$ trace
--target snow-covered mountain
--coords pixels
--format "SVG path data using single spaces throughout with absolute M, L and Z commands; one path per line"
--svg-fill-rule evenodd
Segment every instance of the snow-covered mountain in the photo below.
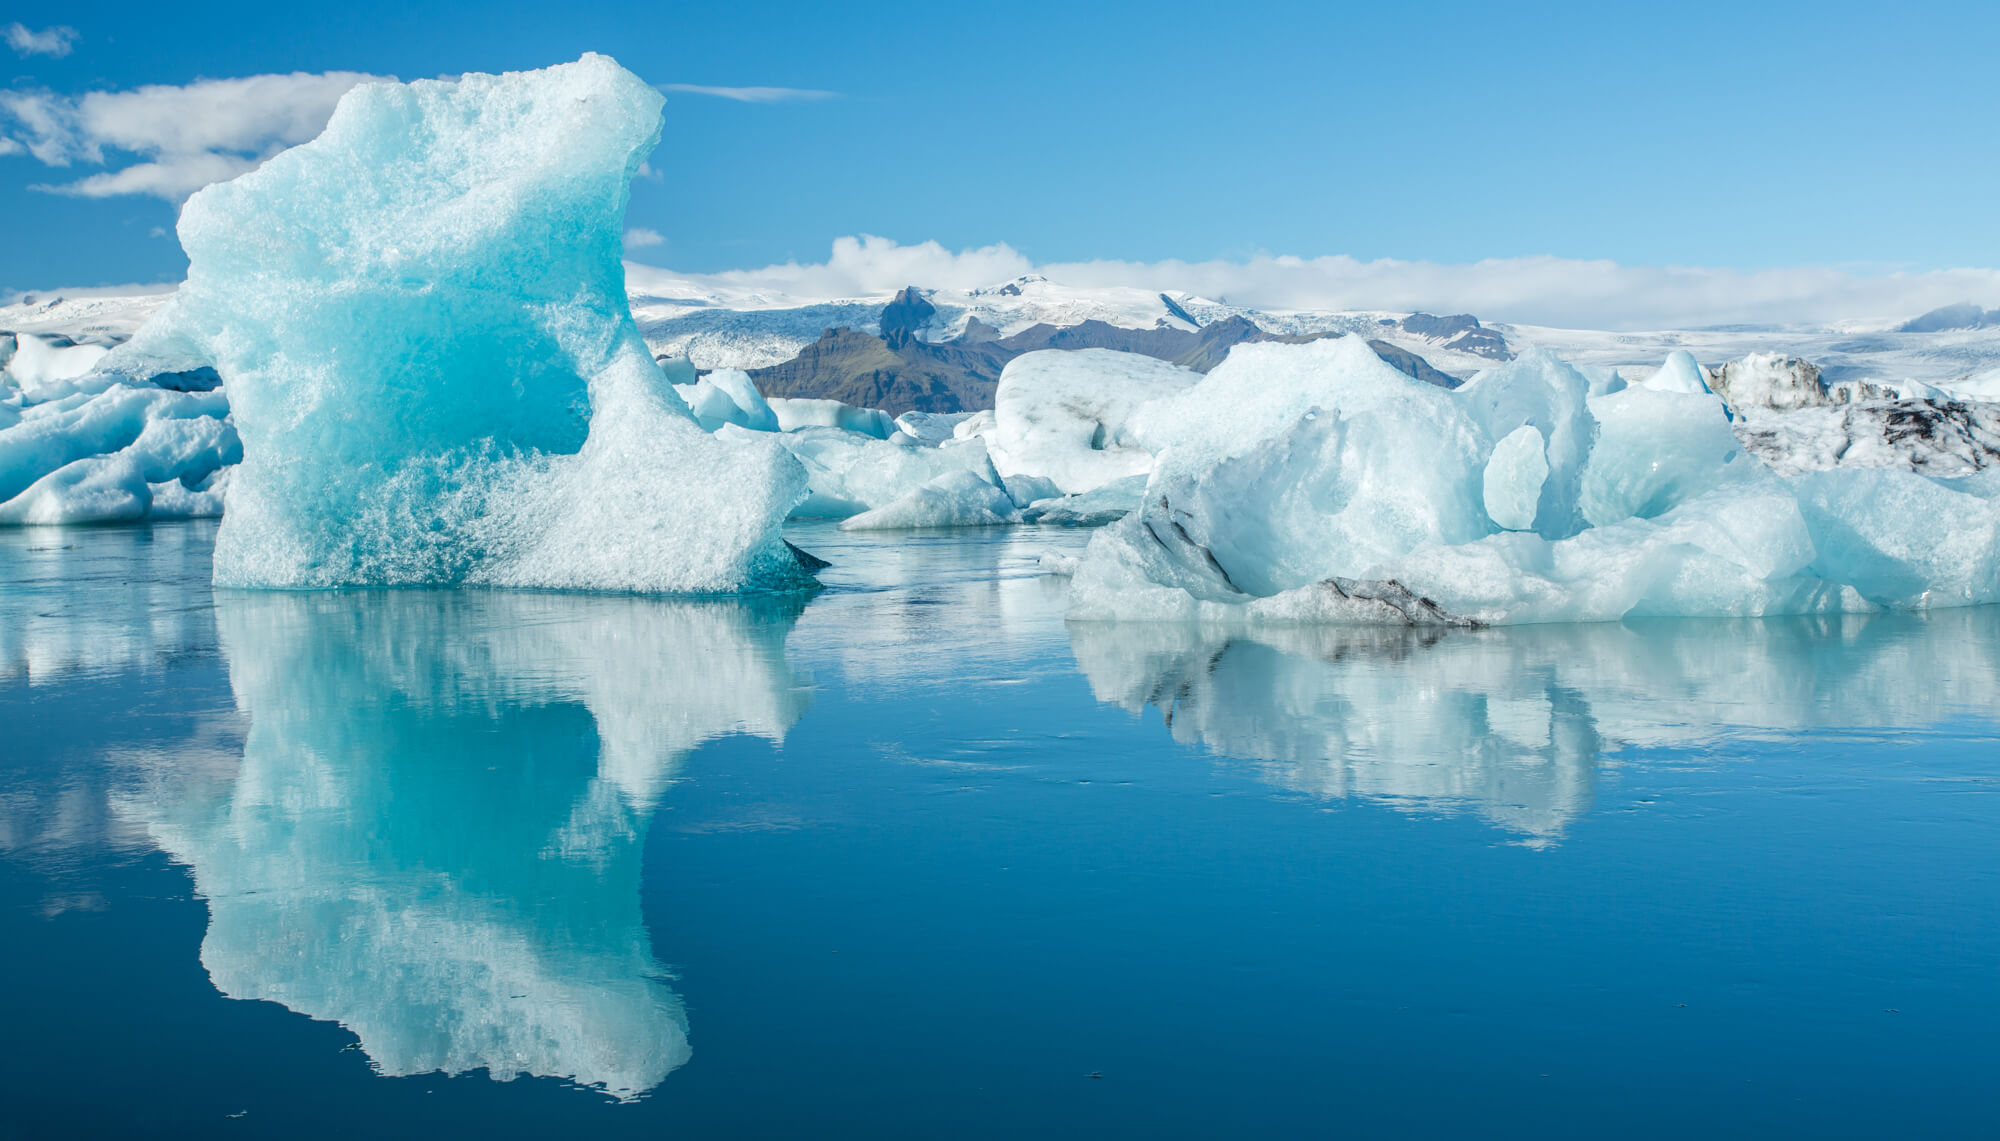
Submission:
M 1876 327 L 1854 325 L 1740 326 L 1619 332 L 1475 321 L 1466 317 L 1371 311 L 1336 312 L 1241 307 L 1179 291 L 1077 287 L 1029 275 L 975 289 L 930 289 L 912 282 L 936 312 L 914 336 L 929 343 L 1005 338 L 1042 324 L 1068 328 L 1092 320 L 1127 329 L 1196 329 L 1239 315 L 1272 335 L 1359 333 L 1416 354 L 1443 372 L 1464 377 L 1527 348 L 1547 348 L 1588 372 L 1620 371 L 1628 380 L 1644 379 L 1671 351 L 1686 350 L 1710 367 L 1762 351 L 1812 360 L 1828 383 L 1871 383 L 1905 390 L 1913 382 L 1967 399 L 2000 399 L 2000 321 L 1971 304 Z M 735 285 L 724 275 L 682 275 L 630 263 L 626 281 L 632 311 L 647 342 L 660 355 L 688 358 L 697 369 L 768 367 L 788 361 L 832 327 L 879 334 L 881 313 L 896 291 L 841 297 L 787 293 Z M 171 296 L 171 286 L 122 291 L 50 291 L 20 296 L 0 307 L 0 332 L 57 335 L 79 343 L 115 343 L 126 338 Z M 11 355 L 11 338 L 0 337 L 0 356 Z

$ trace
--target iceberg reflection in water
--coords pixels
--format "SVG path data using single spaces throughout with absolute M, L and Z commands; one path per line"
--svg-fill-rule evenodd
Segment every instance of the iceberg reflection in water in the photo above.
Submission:
M 639 903 L 641 849 L 657 800 L 690 749 L 721 734 L 752 733 L 780 742 L 810 701 L 805 682 L 786 662 L 783 644 L 799 605 L 450 592 L 217 594 L 216 621 L 236 702 L 250 722 L 239 771 L 219 782 L 176 766 L 124 803 L 172 858 L 187 864 L 212 913 L 201 957 L 218 990 L 235 999 L 265 999 L 351 1029 L 381 1074 L 486 1071 L 493 1077 L 556 1076 L 627 1098 L 651 1088 L 690 1057 L 686 1015 L 652 950 Z
M 1363 627 L 1267 628 L 1235 634 L 1167 624 L 1071 624 L 1075 657 L 1098 700 L 1138 713 L 1157 707 L 1176 741 L 1259 763 L 1274 784 L 1319 798 L 1369 797 L 1412 809 L 1466 808 L 1535 844 L 1553 843 L 1589 807 L 1599 759 L 1634 749 L 1713 747 L 1734 736 L 1822 729 L 1922 728 L 1962 713 L 1989 714 L 2000 685 L 2000 608 L 1986 607 L 1921 614 L 1534 626 L 1467 631 Z
M 1043 549 L 1074 555 L 1090 534 L 1053 527 L 887 536 L 794 524 L 788 537 L 834 562 L 812 599 L 754 604 L 511 592 L 212 593 L 206 566 L 212 524 L 0 534 L 0 948 L 3 1122 L 35 1136 L 202 1135 L 220 1128 L 286 1135 L 899 1136 L 1310 1135 L 1331 1119 L 1362 1135 L 1589 1137 L 1628 1117 L 1626 1133 L 1846 1136 L 1977 1135 L 1990 1116 L 2000 851 L 2000 608 L 1838 618 L 1439 630 L 1329 628 L 1234 631 L 1065 622 L 1065 581 L 1036 574 Z

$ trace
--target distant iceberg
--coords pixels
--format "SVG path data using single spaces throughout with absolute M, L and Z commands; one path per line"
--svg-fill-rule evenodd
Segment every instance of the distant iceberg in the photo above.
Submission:
M 807 577 L 777 532 L 805 488 L 805 469 L 773 440 L 720 441 L 702 430 L 640 339 L 627 305 L 619 244 L 629 181 L 660 135 L 662 96 L 605 56 L 589 56 L 545 71 L 359 87 L 343 98 L 322 136 L 188 200 L 178 230 L 191 261 L 187 284 L 121 355 L 211 361 L 225 383 L 244 460 L 232 475 L 214 563 L 218 585 L 291 588 L 430 583 L 703 594 L 799 586 Z
M 1740 446 L 1719 397 L 1686 382 L 1592 394 L 1584 376 L 1548 353 L 1528 353 L 1451 391 L 1409 380 L 1351 339 L 1302 345 L 1242 345 L 1195 387 L 1137 409 L 1134 432 L 1158 453 L 1140 508 L 1094 537 L 1071 582 L 1071 618 L 1224 622 L 1376 622 L 1463 625 L 1609 620 L 1642 615 L 1749 616 L 1926 608 L 2000 602 L 2000 471 L 1944 480 L 1909 471 L 1838 469 L 1785 477 Z

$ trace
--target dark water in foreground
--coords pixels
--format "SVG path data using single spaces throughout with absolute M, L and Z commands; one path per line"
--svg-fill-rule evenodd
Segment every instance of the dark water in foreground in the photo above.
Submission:
M 499 593 L 220 594 L 206 587 L 210 526 L 0 532 L 0 1136 L 944 1136 L 1847 1137 L 1992 1135 L 2000 1027 L 2000 614 L 1991 609 L 1850 621 L 1689 622 L 1456 633 L 1285 631 L 1231 640 L 1164 628 L 1064 626 L 1060 582 L 1033 576 L 1034 555 L 1085 536 L 1024 530 L 891 539 L 804 528 L 794 539 L 837 564 L 810 602 L 744 604 Z

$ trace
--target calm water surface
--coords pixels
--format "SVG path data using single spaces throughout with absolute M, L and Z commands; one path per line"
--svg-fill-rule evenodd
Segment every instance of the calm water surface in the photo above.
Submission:
M 1087 536 L 1028 529 L 883 538 L 802 526 L 793 539 L 836 564 L 811 600 L 720 603 L 488 592 L 212 593 L 207 584 L 211 524 L 0 533 L 0 1136 L 942 1136 L 1847 1137 L 1992 1135 L 2000 1040 L 2000 614 L 1993 609 L 1832 621 L 1684 622 L 1459 632 L 1288 630 L 1235 638 L 1140 626 L 1065 626 L 1060 581 L 1035 576 L 1034 557 Z

